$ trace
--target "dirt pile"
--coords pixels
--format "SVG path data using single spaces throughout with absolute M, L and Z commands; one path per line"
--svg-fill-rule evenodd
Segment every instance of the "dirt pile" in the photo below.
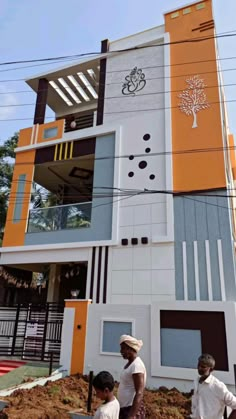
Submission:
M 9 405 L 0 415 L 0 419 L 69 419 L 68 412 L 74 410 L 86 415 L 87 413 L 86 407 L 88 392 L 88 382 L 87 378 L 80 375 L 75 375 L 53 382 L 49 382 L 44 386 L 38 386 L 28 390 L 16 390 L 11 396 L 4 398 L 9 401 Z M 175 389 L 169 390 L 165 388 L 161 388 L 158 390 L 145 390 L 145 395 L 146 417 L 149 419 L 179 419 L 184 418 L 190 413 L 190 396 L 181 393 Z M 98 406 L 101 402 L 94 397 L 93 399 L 91 416 L 95 412 Z

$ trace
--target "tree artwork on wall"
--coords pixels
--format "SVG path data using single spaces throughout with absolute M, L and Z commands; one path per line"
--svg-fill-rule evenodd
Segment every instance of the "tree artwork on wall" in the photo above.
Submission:
M 134 95 L 145 87 L 146 84 L 145 75 L 142 71 L 142 69 L 138 69 L 137 67 L 134 67 L 131 71 L 129 75 L 125 77 L 125 82 L 122 87 L 122 94 L 125 95 Z
M 204 90 L 206 86 L 203 79 L 199 78 L 196 74 L 195 76 L 191 77 L 186 80 L 187 86 L 186 90 L 184 90 L 178 96 L 181 100 L 178 105 L 180 110 L 187 115 L 193 115 L 193 123 L 192 128 L 198 128 L 197 119 L 197 113 L 201 110 L 206 109 L 210 107 L 209 103 L 208 103 L 206 94 Z

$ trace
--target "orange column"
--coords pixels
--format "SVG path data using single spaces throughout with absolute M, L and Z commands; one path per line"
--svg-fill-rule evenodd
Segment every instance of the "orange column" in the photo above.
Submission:
M 177 10 L 165 15 L 165 29 L 170 35 L 170 53 L 172 124 L 173 170 L 173 183 L 175 191 L 187 191 L 226 187 L 226 182 L 223 147 L 221 111 L 218 81 L 214 25 L 211 0 L 205 0 Z M 195 110 L 187 102 L 195 103 Z M 195 83 L 196 89 L 190 88 Z M 198 100 L 199 106 L 196 105 Z
M 73 339 L 72 346 L 71 363 L 70 374 L 83 373 L 84 371 L 85 352 L 86 348 L 86 342 L 87 326 L 89 305 L 91 304 L 91 300 L 66 300 L 65 305 L 66 308 L 74 308 L 75 310 L 74 320 Z
M 3 247 L 12 246 L 24 246 L 24 241 L 27 223 L 29 206 L 33 176 L 34 172 L 35 150 L 31 150 L 29 151 L 21 152 L 16 154 L 16 158 L 9 201 L 9 204 L 5 229 L 3 243 Z M 18 199 L 22 200 L 21 210 L 20 215 L 20 219 L 14 221 L 14 212 L 16 203 Z M 25 180 L 24 191 L 17 196 L 17 190 L 19 178 L 20 175 L 25 175 Z

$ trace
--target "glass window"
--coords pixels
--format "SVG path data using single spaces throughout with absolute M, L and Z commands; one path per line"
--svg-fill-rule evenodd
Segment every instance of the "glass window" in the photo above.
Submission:
M 191 368 L 196 369 L 197 360 L 202 352 L 201 331 L 199 330 L 180 329 L 162 328 L 161 331 L 161 365 L 170 367 Z
M 204 8 L 205 8 L 205 3 L 201 3 L 196 5 L 196 10 L 200 10 Z
M 173 19 L 179 17 L 179 12 L 175 12 L 171 14 L 171 18 Z
M 58 127 L 51 127 L 53 128 L 48 128 L 44 130 L 43 137 L 43 139 L 47 139 L 56 137 L 58 134 Z
M 102 347 L 102 352 L 111 353 L 120 353 L 120 350 L 119 339 L 121 335 L 126 334 L 132 335 L 132 322 L 120 321 L 103 321 L 103 326 Z
M 183 10 L 183 15 L 185 15 L 191 13 L 191 7 L 187 8 Z

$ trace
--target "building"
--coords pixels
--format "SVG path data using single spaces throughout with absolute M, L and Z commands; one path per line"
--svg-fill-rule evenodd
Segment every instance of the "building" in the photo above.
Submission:
M 62 363 L 72 372 L 104 369 L 104 364 L 117 376 L 122 361 L 117 356 L 119 335 L 126 332 L 144 337 L 143 357 L 147 365 L 149 385 L 187 383 L 193 378 L 196 359 L 200 352 L 210 352 L 216 357 L 218 374 L 229 385 L 234 384 L 233 366 L 236 362 L 235 350 L 236 330 L 233 325 L 236 320 L 235 229 L 235 200 L 231 198 L 235 175 L 234 139 L 229 130 L 216 42 L 211 0 L 203 0 L 166 13 L 164 25 L 112 42 L 102 41 L 101 54 L 55 71 L 32 78 L 26 82 L 37 94 L 34 125 L 20 131 L 7 220 L 0 262 L 3 266 L 47 274 L 47 300 L 57 302 L 76 296 L 85 302 L 68 301 L 65 313 L 63 338 L 67 346 L 62 346 Z M 55 121 L 45 123 L 45 111 L 47 104 L 55 113 Z M 37 206 L 31 204 L 32 193 L 38 195 Z M 78 368 L 76 357 L 80 351 Z

